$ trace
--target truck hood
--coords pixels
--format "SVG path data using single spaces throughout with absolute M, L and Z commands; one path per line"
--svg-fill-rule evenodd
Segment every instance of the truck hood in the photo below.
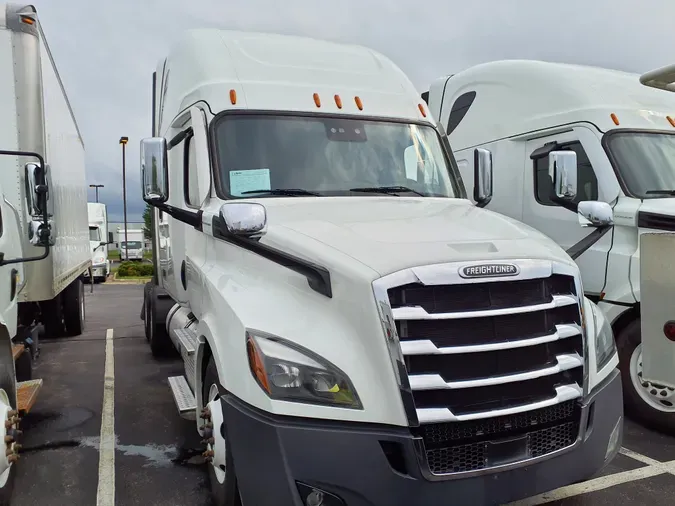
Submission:
M 573 265 L 571 258 L 555 243 L 537 230 L 505 216 L 476 207 L 469 200 L 441 198 L 412 198 L 391 196 L 373 197 L 267 198 L 257 200 L 267 208 L 268 232 L 261 242 L 321 263 L 331 265 L 330 250 L 336 250 L 367 266 L 382 276 L 408 267 L 455 261 L 478 260 L 497 260 L 525 258 L 554 260 Z
M 650 199 L 645 199 L 640 205 L 639 211 L 653 213 L 675 217 L 675 198 L 671 197 L 664 197 L 666 198 Z

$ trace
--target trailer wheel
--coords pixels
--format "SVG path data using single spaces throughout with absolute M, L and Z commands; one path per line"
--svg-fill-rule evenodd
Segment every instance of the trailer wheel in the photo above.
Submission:
M 629 416 L 647 427 L 670 434 L 675 433 L 675 389 L 661 385 L 651 383 L 642 379 L 641 329 L 639 317 L 629 323 L 617 336 L 617 343 L 624 396 L 624 403 L 626 412 Z
M 227 442 L 226 431 L 222 431 L 225 441 L 225 455 L 224 459 L 225 463 L 224 468 L 216 468 L 213 462 L 207 463 L 211 490 L 212 499 L 214 506 L 242 506 L 241 498 L 234 469 L 234 461 Z M 211 357 L 206 369 L 203 385 L 203 398 L 206 405 L 217 403 L 218 395 L 217 384 L 219 380 L 215 363 L 213 357 Z M 218 437 L 221 432 L 219 427 L 213 427 L 214 437 Z M 208 450 L 213 449 L 209 443 Z
M 157 297 L 155 287 L 153 287 L 147 297 L 148 301 L 145 317 L 148 322 L 149 335 L 148 339 L 153 356 L 158 357 L 170 356 L 177 353 L 166 329 L 166 318 L 170 309 L 174 303 L 172 299 L 161 299 Z
M 62 337 L 65 333 L 64 317 L 62 300 L 64 293 L 62 292 L 53 299 L 41 302 L 40 305 L 41 320 L 44 326 L 45 337 L 50 338 Z
M 84 285 L 80 279 L 77 279 L 64 289 L 62 299 L 64 320 L 66 331 L 70 336 L 77 336 L 83 333 L 85 324 L 85 304 Z

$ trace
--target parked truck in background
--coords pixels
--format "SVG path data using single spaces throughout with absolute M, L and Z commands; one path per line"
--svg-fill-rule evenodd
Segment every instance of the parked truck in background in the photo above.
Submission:
M 153 136 L 140 142 L 143 199 L 153 206 L 155 281 L 147 284 L 141 316 L 153 354 L 180 352 L 186 374 L 168 378 L 180 415 L 193 420 L 204 439 L 214 504 L 370 506 L 428 504 L 499 504 L 589 478 L 616 455 L 622 439 L 622 394 L 613 335 L 604 315 L 583 293 L 579 268 L 550 238 L 514 220 L 480 208 L 469 201 L 449 146 L 410 81 L 387 57 L 366 48 L 296 37 L 204 29 L 187 32 L 159 64 L 153 78 Z M 483 178 L 491 172 L 487 157 L 479 165 Z M 485 196 L 490 193 L 489 180 L 482 179 Z
M 82 332 L 84 317 L 83 286 L 79 277 L 91 265 L 86 222 L 86 194 L 83 144 L 40 25 L 35 8 L 28 5 L 0 4 L 0 436 L 6 447 L 0 454 L 0 505 L 10 505 L 19 447 L 17 443 L 19 418 L 32 409 L 43 381 L 32 377 L 32 362 L 38 352 L 38 333 L 41 322 L 49 337 L 65 333 L 78 334 Z
M 105 204 L 88 202 L 89 236 L 89 242 L 91 250 L 92 268 L 91 267 L 94 282 L 105 282 L 110 272 L 110 261 L 108 257 L 108 246 L 111 241 L 111 235 L 108 231 L 107 208 Z M 84 275 L 85 281 L 89 276 L 89 271 L 86 271 Z
M 122 261 L 129 260 L 135 260 L 142 261 L 144 256 L 144 231 L 137 229 L 126 229 L 126 234 L 124 228 L 117 228 L 117 242 L 119 245 L 120 258 Z
M 675 65 L 641 75 L 599 68 L 534 61 L 515 61 L 485 63 L 434 81 L 425 97 L 433 114 L 446 130 L 462 173 L 470 188 L 477 188 L 474 178 L 477 151 L 493 160 L 495 195 L 486 207 L 523 222 L 547 234 L 574 257 L 581 270 L 585 294 L 600 305 L 612 324 L 619 352 L 626 412 L 646 425 L 675 434 L 675 310 L 671 304 L 675 281 L 672 265 L 675 242 L 675 93 Z M 570 165 L 561 167 L 561 177 L 577 184 L 579 190 L 560 199 L 550 192 L 555 187 L 548 171 L 551 151 L 565 151 Z M 578 211 L 593 217 L 579 226 Z

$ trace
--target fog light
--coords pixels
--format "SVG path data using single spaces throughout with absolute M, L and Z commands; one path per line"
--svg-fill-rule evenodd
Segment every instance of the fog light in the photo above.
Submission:
M 609 439 L 605 457 L 606 461 L 612 454 L 616 452 L 620 443 L 620 439 L 622 426 L 623 418 L 624 417 L 620 416 L 611 434 Z
M 346 506 L 343 500 L 337 496 L 333 494 L 317 488 L 298 482 L 296 482 L 297 487 L 304 505 L 307 506 Z

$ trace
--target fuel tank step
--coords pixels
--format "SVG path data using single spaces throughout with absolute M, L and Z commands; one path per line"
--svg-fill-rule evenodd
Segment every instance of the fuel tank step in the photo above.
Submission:
M 39 392 L 43 385 L 43 379 L 34 379 L 17 383 L 17 397 L 19 414 L 22 415 L 30 412 L 36 401 Z
M 194 354 L 196 350 L 197 346 L 197 337 L 196 333 L 189 328 L 184 328 L 180 329 L 176 329 L 174 333 L 177 338 L 187 354 L 190 356 Z
M 196 411 L 196 399 L 185 377 L 186 376 L 176 376 L 167 378 L 171 389 L 177 409 L 181 417 L 189 419 L 195 419 Z

